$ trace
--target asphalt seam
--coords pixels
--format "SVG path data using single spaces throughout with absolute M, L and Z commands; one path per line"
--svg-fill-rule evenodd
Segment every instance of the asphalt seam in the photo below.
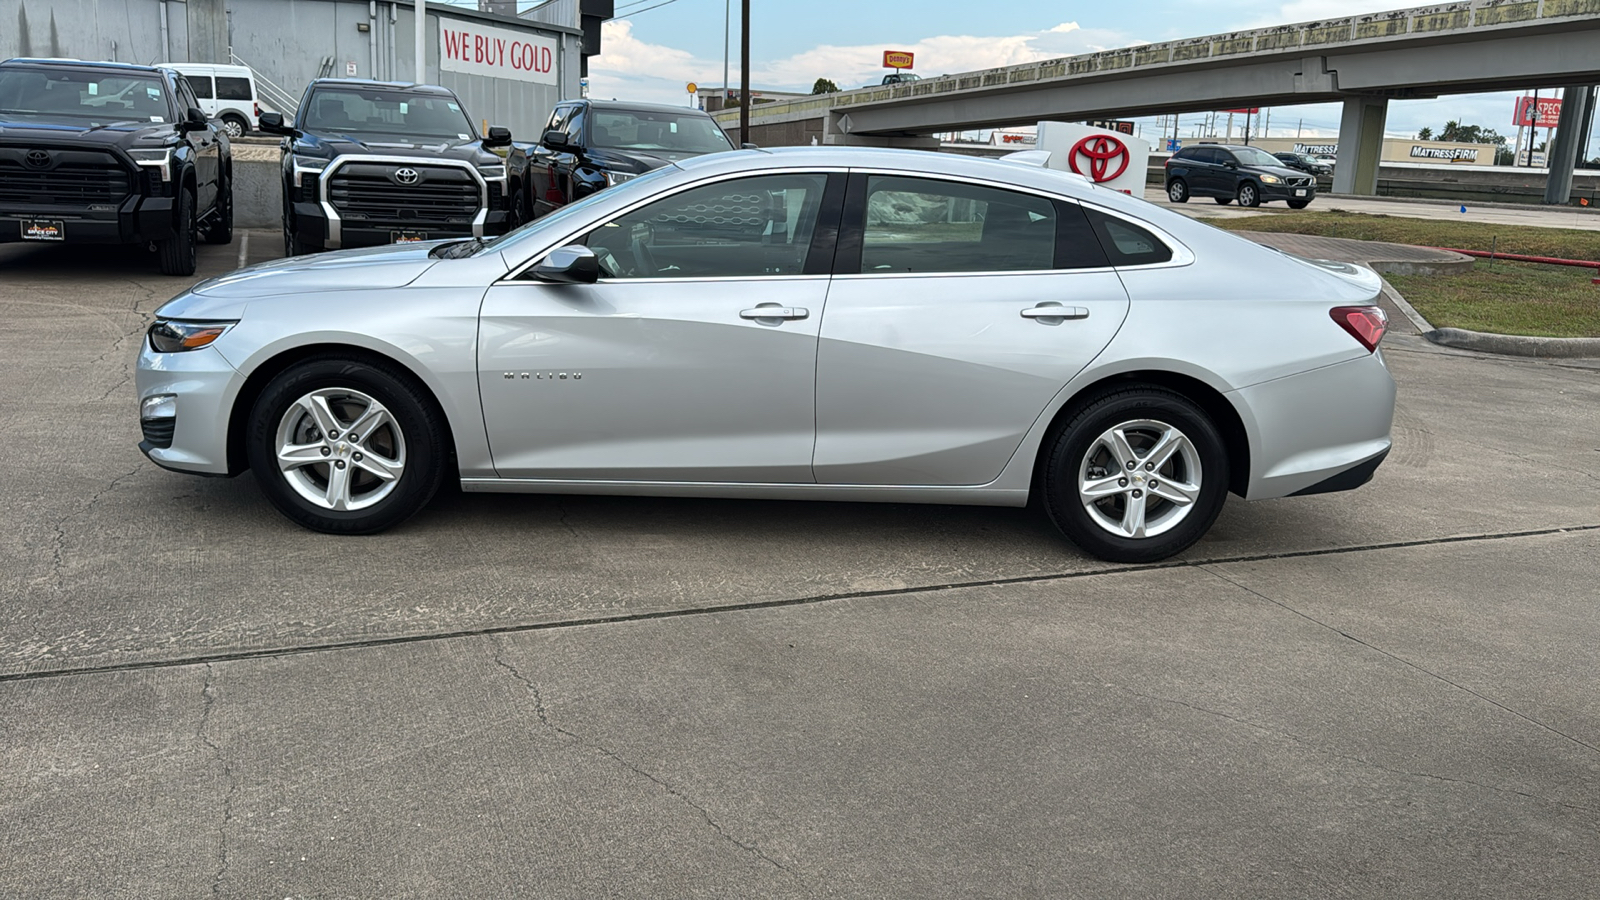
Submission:
M 659 788 L 669 796 L 696 812 L 717 835 L 742 851 L 758 858 L 791 876 L 798 877 L 796 873 L 769 856 L 756 845 L 745 843 L 727 832 L 708 810 L 667 781 L 632 763 L 615 751 L 597 742 L 586 740 L 577 734 L 552 722 L 549 718 L 539 688 L 515 666 L 504 659 L 502 646 L 494 641 L 492 660 L 526 688 L 533 700 L 535 715 L 541 725 L 575 742 L 579 747 L 597 752 Z
M 1195 566 L 1222 581 L 1351 641 L 1458 690 L 1594 753 L 1600 754 L 1600 748 L 1508 706 L 1480 692 L 1342 629 L 1301 611 L 1288 604 L 1260 592 L 1222 573 L 1213 571 L 1206 565 Z
M 1066 581 L 1084 578 L 1176 569 L 1305 558 L 1580 533 L 1600 530 L 1600 523 L 1511 532 L 1449 536 L 1437 538 L 1197 560 L 1181 560 L 1025 576 L 988 579 L 725 604 L 683 609 L 654 610 L 616 615 L 486 627 L 422 634 L 393 636 L 284 647 L 205 654 L 167 659 L 0 674 L 0 684 L 15 682 L 204 665 L 347 650 L 375 648 L 507 634 L 513 634 L 793 607 L 849 600 L 881 598 L 977 588 Z

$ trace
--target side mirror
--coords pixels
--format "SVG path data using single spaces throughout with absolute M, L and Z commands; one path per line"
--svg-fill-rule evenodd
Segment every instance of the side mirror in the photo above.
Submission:
M 565 132 L 558 130 L 551 130 L 544 132 L 540 143 L 551 150 L 564 150 L 569 149 L 570 145 L 567 139 Z
M 195 107 L 190 107 L 186 111 L 182 124 L 182 128 L 186 131 L 193 130 L 201 130 L 209 126 L 209 121 L 203 111 Z
M 285 124 L 281 112 L 263 112 L 259 118 L 260 128 L 263 132 L 287 136 L 295 136 L 295 130 Z
M 565 284 L 594 284 L 599 276 L 599 262 L 593 251 L 586 246 L 575 244 L 562 247 L 552 251 L 531 269 L 532 276 L 541 281 Z
M 491 126 L 488 130 L 487 135 L 483 143 L 486 146 L 509 146 L 512 142 L 512 135 L 509 129 L 501 126 Z

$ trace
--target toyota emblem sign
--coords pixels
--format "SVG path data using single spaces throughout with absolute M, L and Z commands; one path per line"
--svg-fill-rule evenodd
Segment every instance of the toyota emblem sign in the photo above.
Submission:
M 397 170 L 394 175 L 396 183 L 403 185 L 415 185 L 419 180 L 419 174 L 415 168 L 405 167 Z
M 1049 152 L 1048 167 L 1080 175 L 1096 185 L 1142 198 L 1151 150 L 1149 143 L 1131 135 L 1089 125 L 1059 122 L 1041 122 L 1038 126 L 1037 149 Z

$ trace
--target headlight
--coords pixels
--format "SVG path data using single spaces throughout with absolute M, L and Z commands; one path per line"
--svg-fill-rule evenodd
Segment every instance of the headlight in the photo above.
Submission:
M 163 353 L 182 352 L 202 348 L 212 343 L 237 322 L 235 321 L 184 321 L 159 318 L 148 330 L 149 343 L 154 351 Z
M 130 155 L 139 166 L 159 169 L 162 181 L 166 182 L 171 180 L 171 169 L 170 164 L 172 153 L 171 148 L 162 148 L 158 149 L 136 149 L 128 151 Z
M 635 173 L 615 172 L 607 170 L 602 173 L 607 185 L 612 186 L 637 177 Z
M 330 160 L 325 158 L 311 157 L 295 154 L 291 156 L 294 173 L 294 181 L 297 186 L 304 186 L 303 175 L 307 173 L 315 174 L 319 173 L 329 165 Z
M 1281 183 L 1281 179 L 1279 177 L 1268 174 L 1264 174 L 1260 176 L 1260 180 L 1264 183 L 1271 184 L 1277 184 Z
M 477 166 L 477 170 L 481 176 L 487 180 L 503 180 L 507 178 L 506 165 L 503 163 L 485 164 L 481 164 Z

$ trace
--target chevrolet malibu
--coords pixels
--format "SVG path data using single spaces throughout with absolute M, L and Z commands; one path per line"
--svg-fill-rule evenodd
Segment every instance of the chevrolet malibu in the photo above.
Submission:
M 220 477 L 251 470 L 271 503 L 299 525 L 337 535 L 378 533 L 419 512 L 448 478 L 470 491 L 843 500 L 1024 506 L 1035 496 L 1061 531 L 1085 551 L 1112 561 L 1154 561 L 1185 550 L 1208 530 L 1230 492 L 1251 500 L 1352 489 L 1368 481 L 1387 453 L 1396 390 L 1378 347 L 1386 326 L 1376 275 L 1362 268 L 1295 258 L 1060 172 L 1013 163 L 889 149 L 798 148 L 728 152 L 670 164 L 497 238 L 395 245 L 257 265 L 201 284 L 161 307 L 141 349 L 137 379 L 144 454 L 165 469 Z

